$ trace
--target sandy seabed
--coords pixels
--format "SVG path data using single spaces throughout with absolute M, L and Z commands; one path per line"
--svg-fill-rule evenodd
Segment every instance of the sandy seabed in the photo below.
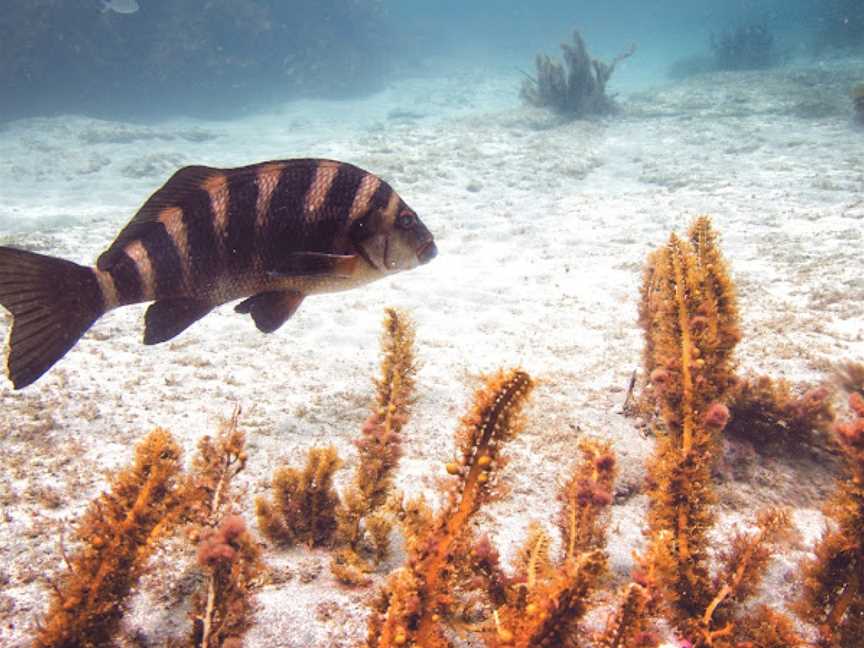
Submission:
M 27 646 L 48 601 L 48 581 L 63 569 L 59 543 L 111 472 L 130 463 L 133 445 L 156 425 L 170 429 L 191 458 L 197 441 L 241 403 L 250 459 L 235 485 L 240 510 L 251 522 L 253 497 L 267 493 L 271 471 L 280 463 L 301 464 L 309 447 L 334 443 L 347 462 L 339 484 L 351 477 L 355 439 L 368 411 L 384 306 L 409 310 L 417 325 L 418 399 L 406 433 L 397 484 L 408 495 L 424 492 L 435 502 L 435 484 L 453 450 L 452 432 L 483 372 L 519 365 L 541 380 L 526 413 L 526 429 L 508 450 L 509 497 L 483 509 L 478 521 L 509 559 L 535 519 L 551 528 L 557 484 L 574 461 L 579 435 L 606 437 L 614 442 L 621 468 L 609 539 L 613 576 L 623 579 L 644 539 L 643 463 L 654 444 L 620 413 L 628 381 L 640 363 L 642 339 L 635 314 L 645 256 L 703 212 L 712 215 L 739 291 L 744 337 L 736 352 L 742 369 L 811 384 L 829 381 L 832 362 L 864 358 L 864 287 L 861 282 L 862 220 L 864 216 L 864 132 L 853 124 L 848 92 L 862 61 L 841 60 L 820 66 L 801 64 L 765 72 L 708 75 L 618 97 L 623 112 L 605 120 L 565 123 L 517 103 L 518 78 L 490 69 L 405 81 L 370 99 L 346 102 L 300 102 L 232 122 L 170 121 L 147 126 L 66 116 L 15 121 L 0 128 L 0 241 L 90 264 L 149 194 L 182 164 L 238 165 L 284 157 L 326 157 L 349 161 L 387 178 L 435 234 L 440 256 L 429 265 L 352 292 L 308 298 L 292 320 L 272 336 L 259 333 L 249 318 L 223 306 L 168 344 L 142 346 L 143 304 L 107 314 L 61 362 L 36 384 L 19 392 L 0 384 L 0 505 L 0 645 Z M 280 582 L 258 591 L 256 623 L 245 645 L 306 648 L 356 645 L 365 633 L 367 605 L 375 589 L 345 590 L 329 574 L 327 552 L 266 548 L 264 556 Z M 791 573 L 826 524 L 818 510 L 834 476 L 813 457 L 751 457 L 752 469 L 732 473 L 720 490 L 718 538 L 766 502 L 791 503 L 804 538 L 802 549 L 778 559 L 771 576 L 772 603 L 795 595 Z M 158 552 L 125 620 L 124 633 L 139 645 L 152 646 L 189 628 L 184 607 L 171 598 L 170 585 L 192 564 L 172 564 Z M 400 565 L 398 551 L 385 568 Z

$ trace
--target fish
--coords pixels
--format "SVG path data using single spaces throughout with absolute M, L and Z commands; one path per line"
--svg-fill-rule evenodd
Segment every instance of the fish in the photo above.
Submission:
M 160 188 L 152 194 L 91 268 L 61 258 L 10 247 L 0 246 L 0 304 L 13 315 L 7 357 L 7 374 L 16 390 L 32 384 L 62 358 L 100 317 L 117 307 L 153 301 L 145 312 L 143 343 L 150 346 L 170 340 L 218 306 L 241 298 L 234 311 L 250 315 L 259 331 L 272 334 L 294 314 L 307 295 L 348 290 L 430 262 L 438 253 L 434 237 L 417 215 L 385 180 L 350 163 L 309 158 L 267 161 L 236 168 L 189 166 L 180 169 Z
M 102 0 L 102 14 L 111 11 L 121 14 L 134 14 L 141 8 L 136 0 Z

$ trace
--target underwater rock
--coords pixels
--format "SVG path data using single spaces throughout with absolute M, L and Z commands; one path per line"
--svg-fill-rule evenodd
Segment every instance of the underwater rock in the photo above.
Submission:
M 710 48 L 714 56 L 715 70 L 743 70 L 767 68 L 777 63 L 778 55 L 774 45 L 774 36 L 765 22 L 746 25 L 740 25 L 734 29 L 728 29 L 717 35 L 712 33 L 710 37 Z
M 8 0 L 0 17 L 0 86 L 16 90 L 4 93 L 0 117 L 30 116 L 37 112 L 82 112 L 104 116 L 178 113 L 219 116 L 303 95 L 342 96 L 368 92 L 385 81 L 396 64 L 392 55 L 394 31 L 380 2 L 345 2 L 337 0 L 273 2 L 269 0 L 149 3 L 139 12 L 135 0 L 105 0 L 103 14 L 94 0 L 89 11 L 83 2 Z

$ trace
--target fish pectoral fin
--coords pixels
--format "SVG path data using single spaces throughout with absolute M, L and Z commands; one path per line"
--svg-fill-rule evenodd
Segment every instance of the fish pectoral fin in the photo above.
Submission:
M 272 276 L 282 277 L 297 276 L 331 276 L 348 278 L 353 274 L 359 257 L 355 255 L 343 255 L 313 252 L 296 252 L 287 254 L 276 260 L 264 269 Z
M 145 314 L 145 323 L 144 344 L 149 345 L 160 343 L 171 339 L 211 311 L 213 306 L 210 302 L 188 298 L 161 299 L 150 305 Z
M 258 329 L 265 333 L 271 333 L 275 331 L 296 312 L 305 297 L 301 292 L 290 290 L 292 291 L 272 291 L 260 293 L 248 298 L 237 305 L 235 311 L 242 314 L 250 314 Z

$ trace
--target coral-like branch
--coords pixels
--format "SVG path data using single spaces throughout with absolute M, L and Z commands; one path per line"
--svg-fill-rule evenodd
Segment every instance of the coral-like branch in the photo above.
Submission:
M 621 590 L 618 595 L 619 603 L 617 609 L 610 615 L 603 633 L 596 639 L 597 648 L 656 648 L 660 643 L 658 635 L 650 629 L 650 620 L 655 611 L 650 593 L 645 587 L 637 583 L 630 583 Z
M 864 394 L 864 362 L 846 361 L 836 366 L 834 373 L 836 382 L 842 389 L 848 393 L 857 392 Z
M 565 560 L 571 559 L 580 553 L 605 546 L 606 522 L 602 514 L 607 511 L 612 502 L 612 489 L 615 477 L 616 467 L 615 457 L 608 443 L 604 443 L 594 440 L 585 440 L 579 445 L 583 460 L 574 472 L 559 497 L 564 503 L 559 523 L 564 540 Z
M 791 529 L 791 519 L 788 511 L 780 509 L 769 509 L 759 513 L 755 533 L 738 532 L 732 539 L 723 556 L 723 566 L 715 578 L 714 588 L 717 593 L 704 611 L 701 621 L 705 637 L 711 636 L 712 626 L 731 627 L 735 621 L 733 616 L 736 609 L 735 604 L 742 602 L 755 594 L 768 569 L 769 563 L 780 542 L 791 540 L 794 535 Z
M 89 506 L 74 535 L 83 546 L 68 562 L 69 571 L 55 591 L 45 626 L 40 629 L 34 645 L 38 647 L 95 647 L 109 645 L 124 611 L 126 598 L 144 570 L 145 564 L 157 541 L 175 523 L 178 506 L 177 477 L 180 471 L 180 449 L 167 431 L 157 428 L 137 446 L 133 466 L 118 473 L 112 480 L 112 491 L 102 495 Z
M 251 624 L 251 604 L 249 594 L 261 570 L 260 551 L 246 529 L 245 523 L 240 515 L 227 515 L 216 530 L 212 529 L 203 535 L 198 548 L 198 565 L 208 572 L 206 596 L 198 596 L 193 602 L 193 615 L 195 619 L 191 644 L 193 648 L 217 648 L 225 646 L 231 641 L 238 642 Z
M 534 383 L 527 373 L 518 369 L 493 375 L 474 396 L 472 410 L 463 418 L 456 437 L 461 456 L 458 460 L 447 465 L 447 471 L 456 477 L 456 487 L 451 490 L 449 504 L 438 516 L 437 531 L 430 540 L 428 550 L 421 555 L 417 571 L 424 579 L 420 595 L 425 604 L 419 620 L 416 636 L 420 645 L 440 641 L 438 623 L 439 614 L 446 611 L 448 595 L 446 585 L 447 564 L 452 558 L 454 549 L 464 537 L 467 523 L 488 495 L 490 487 L 497 475 L 496 468 L 500 460 L 499 447 L 515 436 L 521 426 L 520 413 Z
M 814 648 L 813 644 L 804 640 L 798 632 L 795 624 L 789 617 L 774 610 L 765 605 L 757 605 L 752 613 L 745 615 L 736 621 L 736 625 L 740 639 L 736 646 L 752 646 L 756 648 Z
M 183 499 L 186 506 L 186 514 L 190 521 L 201 526 L 215 526 L 226 501 L 226 492 L 231 480 L 246 466 L 245 435 L 238 426 L 241 409 L 236 407 L 230 418 L 224 420 L 215 439 L 208 435 L 201 438 L 198 444 L 198 452 L 192 462 L 191 475 L 184 485 Z
M 560 646 L 564 648 L 577 648 L 579 637 L 577 625 L 588 609 L 590 595 L 607 569 L 607 560 L 603 551 L 591 550 L 580 554 L 574 558 L 566 561 L 541 583 L 534 583 L 533 587 L 526 584 L 526 594 L 523 605 L 510 606 L 499 609 L 495 632 L 486 644 L 492 648 L 501 648 L 512 646 L 516 648 L 531 648 L 537 646 Z
M 574 30 L 572 44 L 562 43 L 563 56 L 567 69 L 566 75 L 563 66 L 546 55 L 538 54 L 536 61 L 536 79 L 529 76 L 523 83 L 520 94 L 525 101 L 534 106 L 550 108 L 561 114 L 577 117 L 583 117 L 587 115 L 608 113 L 614 109 L 614 104 L 611 98 L 606 95 L 605 88 L 617 64 L 635 53 L 635 45 L 608 64 L 590 58 L 580 33 Z
M 775 510 L 759 516 L 757 533 L 734 536 L 721 571 L 713 580 L 710 576 L 707 532 L 713 523 L 711 468 L 720 452 L 720 434 L 729 422 L 730 410 L 725 404 L 736 384 L 731 353 L 741 336 L 734 289 L 708 218 L 700 216 L 691 227 L 687 241 L 672 234 L 668 244 L 650 256 L 643 283 L 640 322 L 646 333 L 645 367 L 650 379 L 650 392 L 662 415 L 663 429 L 649 467 L 649 548 L 644 560 L 643 582 L 663 599 L 668 620 L 695 646 L 733 646 L 750 640 L 758 626 L 764 638 L 770 626 L 783 633 L 787 627 L 778 612 L 766 612 L 757 618 L 738 614 L 741 602 L 751 596 L 761 581 L 777 542 L 785 538 L 789 522 L 787 514 Z M 822 403 L 824 396 L 807 400 Z
M 640 322 L 646 333 L 646 369 L 665 429 L 649 467 L 649 495 L 652 501 L 648 522 L 652 539 L 649 550 L 650 571 L 677 623 L 684 626 L 701 615 L 713 597 L 708 571 L 706 533 L 714 521 L 710 508 L 714 498 L 711 486 L 711 466 L 719 447 L 718 435 L 728 421 L 728 409 L 719 402 L 734 383 L 731 354 L 740 335 L 734 290 L 708 218 L 700 217 L 692 227 L 688 241 L 672 235 L 668 244 L 650 257 L 643 284 Z
M 527 539 L 516 560 L 516 573 L 506 591 L 506 602 L 496 609 L 495 628 L 489 639 L 489 646 L 579 646 L 578 624 L 588 608 L 590 595 L 607 569 L 607 558 L 605 553 L 607 513 L 611 504 L 616 462 L 609 444 L 592 439 L 586 439 L 580 444 L 581 460 L 558 495 L 563 504 L 558 520 L 563 542 L 560 560 L 554 561 L 549 556 L 549 535 L 538 525 L 532 525 Z
M 398 571 L 390 579 L 377 611 L 370 620 L 368 645 L 381 648 L 406 645 L 409 641 L 427 648 L 447 647 L 449 643 L 441 630 L 441 618 L 448 613 L 455 562 L 468 556 L 471 539 L 468 523 L 479 507 L 489 496 L 501 461 L 500 446 L 516 434 L 521 425 L 520 412 L 533 386 L 533 380 L 523 371 L 513 370 L 492 375 L 474 395 L 472 409 L 462 420 L 456 436 L 460 457 L 445 466 L 453 478 L 447 503 L 432 521 L 427 507 L 421 503 L 408 505 L 416 512 L 413 521 L 405 528 L 425 531 L 421 536 L 408 534 L 409 568 Z
M 343 547 L 330 567 L 336 576 L 346 583 L 365 582 L 365 574 L 386 555 L 391 526 L 390 517 L 380 513 L 392 489 L 392 476 L 401 455 L 401 432 L 410 415 L 415 382 L 416 364 L 414 356 L 414 326 L 408 314 L 390 307 L 385 312 L 381 342 L 382 355 L 379 378 L 376 382 L 376 397 L 372 412 L 363 427 L 361 438 L 355 442 L 358 449 L 357 467 L 353 482 L 342 494 L 343 507 L 338 510 L 337 543 Z M 364 536 L 371 547 L 363 548 Z
M 376 397 L 373 411 L 362 430 L 363 436 L 356 443 L 358 450 L 358 467 L 352 486 L 357 494 L 347 510 L 362 517 L 383 505 L 391 487 L 393 472 L 400 456 L 400 433 L 410 414 L 414 388 L 416 368 L 413 348 L 415 335 L 412 322 L 404 312 L 390 308 L 385 311 L 384 326 L 381 341 L 382 356 L 380 371 L 381 376 L 376 382 Z

